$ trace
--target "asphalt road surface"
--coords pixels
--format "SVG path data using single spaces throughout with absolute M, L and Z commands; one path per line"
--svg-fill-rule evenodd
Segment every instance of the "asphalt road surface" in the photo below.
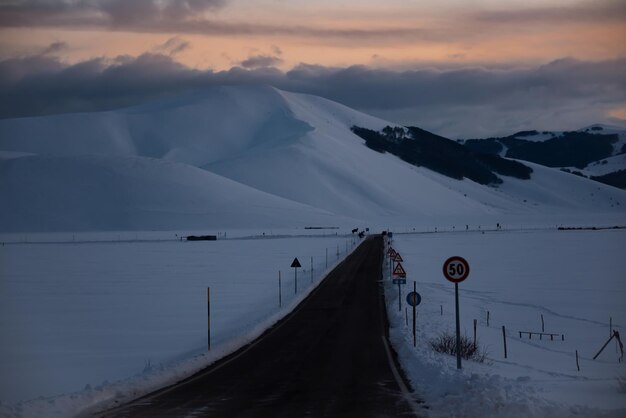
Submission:
M 402 378 L 387 339 L 387 322 L 381 285 L 383 246 L 382 236 L 374 236 L 366 240 L 320 284 L 318 288 L 287 317 L 250 345 L 184 381 L 141 398 L 129 404 L 101 414 L 106 417 L 268 417 L 415 417 L 419 411 Z

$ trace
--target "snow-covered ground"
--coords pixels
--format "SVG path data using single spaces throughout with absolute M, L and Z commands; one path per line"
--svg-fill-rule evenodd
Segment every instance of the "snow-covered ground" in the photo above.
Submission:
M 325 231 L 334 235 L 278 238 L 260 234 L 252 238 L 236 238 L 205 242 L 158 241 L 25 243 L 0 246 L 0 341 L 0 416 L 70 416 L 92 405 L 102 402 L 109 405 L 182 378 L 251 340 L 292 308 L 328 270 L 352 250 L 355 239 L 351 236 L 334 236 L 335 232 Z M 207 355 L 207 287 L 211 287 L 211 320 L 212 350 Z M 290 266 L 294 257 L 298 257 L 303 267 L 298 271 L 298 296 L 295 295 L 294 271 Z M 279 271 L 281 271 L 282 309 L 279 308 Z M 56 239 L 62 241 L 68 238 L 62 235 Z
M 352 248 L 353 239 L 326 231 L 326 236 L 291 236 L 305 231 L 282 231 L 282 235 L 258 234 L 248 239 L 229 230 L 230 238 L 211 242 L 147 241 L 97 242 L 98 234 L 77 235 L 84 242 L 72 243 L 66 235 L 33 237 L 40 240 L 56 238 L 56 243 L 19 243 L 0 246 L 1 265 L 0 328 L 0 368 L 1 416 L 71 416 L 98 406 L 113 405 L 187 376 L 254 338 L 284 314 L 311 289 L 310 257 L 314 263 L 314 284 Z M 393 245 L 403 256 L 409 285 L 402 288 L 403 306 L 398 312 L 397 287 L 387 281 L 385 287 L 391 326 L 390 335 L 408 377 L 428 407 L 429 417 L 602 417 L 622 417 L 626 411 L 626 394 L 618 379 L 626 380 L 626 366 L 617 362 L 616 344 L 611 343 L 595 362 L 592 358 L 609 336 L 609 317 L 618 331 L 623 331 L 626 317 L 623 247 L 626 243 L 626 230 L 584 231 L 522 230 L 469 231 L 409 234 L 396 232 Z M 484 364 L 463 361 L 463 372 L 457 372 L 455 358 L 432 352 L 426 341 L 444 331 L 454 332 L 454 286 L 443 278 L 440 264 L 451 255 L 463 255 L 471 265 L 470 277 L 461 284 L 461 328 L 471 338 L 473 319 L 478 319 L 478 343 L 488 354 Z M 413 349 L 410 328 L 406 326 L 404 297 L 415 279 L 423 301 L 418 308 L 418 347 Z M 210 286 L 212 295 L 212 351 L 206 355 L 206 288 Z M 543 314 L 546 331 L 565 335 L 565 341 L 520 337 L 517 331 L 540 331 Z M 293 269 L 288 267 L 296 255 L 304 266 L 298 273 L 299 297 L 295 299 Z M 503 358 L 501 325 L 507 328 L 508 359 Z M 278 307 L 278 270 L 282 271 L 283 310 Z M 580 353 L 580 372 L 576 370 L 575 349 Z M 490 326 L 485 322 L 489 310 Z
M 428 404 L 430 417 L 626 417 L 626 363 L 618 363 L 617 344 L 612 342 L 596 360 L 591 360 L 609 337 L 609 321 L 624 336 L 626 320 L 626 290 L 624 249 L 626 245 L 626 230 L 586 231 L 502 231 L 482 232 L 477 231 L 421 234 L 395 234 L 393 245 L 402 255 L 408 283 L 402 290 L 404 297 L 415 281 L 423 300 L 418 307 L 417 348 L 413 348 L 410 307 L 407 328 L 404 302 L 399 312 L 397 286 L 386 280 L 387 309 L 390 315 L 392 343 L 399 353 L 402 365 L 418 394 Z M 454 254 L 467 258 L 471 268 L 470 276 L 460 285 L 461 332 L 473 339 L 473 320 L 477 319 L 478 344 L 487 352 L 487 360 L 481 364 L 464 360 L 462 373 L 456 370 L 456 358 L 432 352 L 427 341 L 447 331 L 455 335 L 454 286 L 442 276 L 443 261 Z M 544 318 L 546 332 L 564 334 L 566 340 L 519 336 L 519 331 L 541 331 L 541 314 Z M 508 358 L 504 359 L 502 325 L 506 326 Z M 580 372 L 576 368 L 575 353 L 577 349 L 580 356 Z M 487 311 L 491 320 L 487 326 Z

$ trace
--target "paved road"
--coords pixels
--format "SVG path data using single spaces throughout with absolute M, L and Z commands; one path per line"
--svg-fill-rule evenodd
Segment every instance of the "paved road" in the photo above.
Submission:
M 322 284 L 288 317 L 251 345 L 180 384 L 155 392 L 128 405 L 105 413 L 105 417 L 132 417 L 141 416 L 160 417 L 289 417 L 414 417 L 417 409 L 414 402 L 407 401 L 408 394 L 396 367 L 386 339 L 387 323 L 379 281 L 381 277 L 383 242 L 381 237 L 371 237 L 328 276 Z

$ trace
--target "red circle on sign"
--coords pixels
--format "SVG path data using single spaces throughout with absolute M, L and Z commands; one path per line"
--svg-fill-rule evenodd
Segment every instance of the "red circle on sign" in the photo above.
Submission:
M 446 279 L 454 283 L 459 283 L 465 280 L 469 276 L 470 268 L 468 262 L 463 258 L 459 256 L 454 256 L 449 258 L 444 262 L 443 267 L 443 273 Z

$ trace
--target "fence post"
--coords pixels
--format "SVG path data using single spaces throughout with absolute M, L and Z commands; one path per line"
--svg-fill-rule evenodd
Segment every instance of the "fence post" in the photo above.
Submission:
M 208 351 L 210 351 L 211 347 L 211 326 L 210 305 L 210 287 L 207 287 L 207 325 L 208 323 L 207 333 Z
M 542 313 L 541 315 L 542 331 L 543 332 L 545 332 L 545 328 L 544 317 Z
M 506 338 L 506 334 L 505 327 L 503 324 L 502 329 L 503 338 L 504 346 L 504 358 L 507 359 L 507 351 Z
M 578 350 L 576 350 L 576 362 L 577 370 L 580 371 L 579 361 Z
M 490 311 L 487 311 L 487 326 L 489 326 L 490 315 Z
M 474 349 L 476 349 L 477 330 L 477 319 L 474 319 L 473 322 L 473 341 Z

